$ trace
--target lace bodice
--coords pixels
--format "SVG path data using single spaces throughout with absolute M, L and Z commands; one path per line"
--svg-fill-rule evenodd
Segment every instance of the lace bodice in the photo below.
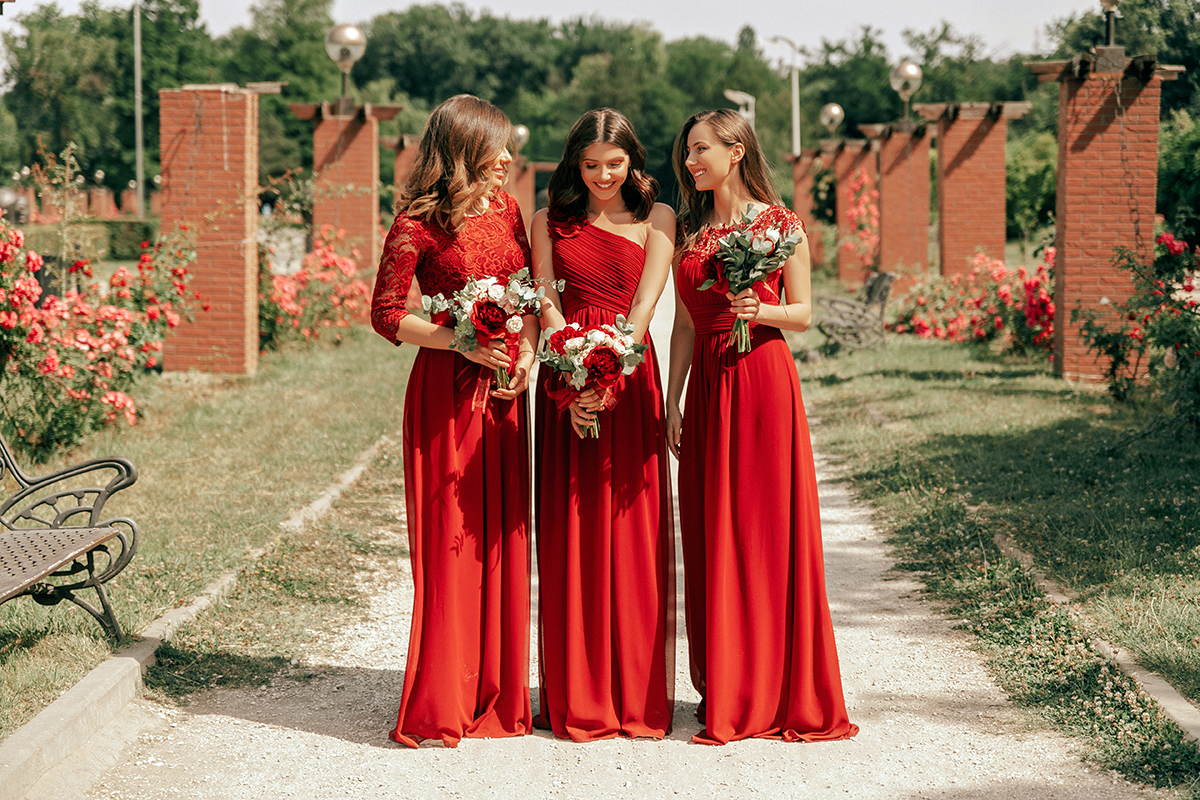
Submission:
M 713 226 L 705 229 L 691 248 L 682 254 L 677 270 L 677 284 L 681 298 L 692 317 L 698 334 L 727 332 L 732 330 L 735 317 L 730 310 L 730 302 L 725 295 L 712 289 L 701 291 L 698 287 L 709 279 L 718 276 L 719 260 L 715 257 L 719 241 L 733 226 Z M 786 233 L 799 228 L 804 231 L 803 223 L 795 213 L 782 206 L 770 205 L 758 214 L 750 227 L 756 233 L 774 227 Z M 762 303 L 779 304 L 783 270 L 777 270 L 757 287 Z
M 531 264 L 529 243 L 517 201 L 508 193 L 498 192 L 491 208 L 482 215 L 468 218 L 461 229 L 455 233 L 447 232 L 435 223 L 403 214 L 397 217 L 385 241 L 373 296 L 371 316 L 374 330 L 394 343 L 399 323 L 408 313 L 404 305 L 414 276 L 425 295 L 443 294 L 447 297 L 464 286 L 469 278 L 505 277 Z

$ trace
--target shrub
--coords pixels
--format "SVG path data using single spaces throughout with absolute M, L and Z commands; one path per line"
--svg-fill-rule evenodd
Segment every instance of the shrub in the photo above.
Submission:
M 895 305 L 895 319 L 887 326 L 894 332 L 957 341 L 985 342 L 1000 339 L 1008 351 L 1023 353 L 1050 350 L 1052 346 L 1055 309 L 1052 297 L 1054 249 L 1048 247 L 1045 261 L 1031 271 L 1023 266 L 1011 270 L 1000 260 L 990 259 L 984 254 L 977 254 L 968 273 L 946 277 L 935 274 L 924 275 Z
M 366 315 L 369 305 L 370 289 L 356 265 L 357 252 L 345 248 L 345 231 L 325 226 L 314 235 L 313 249 L 304 259 L 300 270 L 290 274 L 275 273 L 268 253 L 260 254 L 259 285 L 259 324 L 261 349 L 276 349 L 291 341 L 312 342 L 332 333 L 334 341 L 339 341 L 351 322 Z
M 1119 401 L 1127 400 L 1141 381 L 1147 380 L 1150 389 L 1161 397 L 1164 409 L 1159 420 L 1176 422 L 1178 427 L 1200 431 L 1200 308 L 1194 295 L 1196 275 L 1200 262 L 1200 248 L 1192 248 L 1167 231 L 1157 235 L 1152 264 L 1144 264 L 1131 250 L 1118 247 L 1112 263 L 1130 272 L 1133 279 L 1133 295 L 1126 300 L 1112 304 L 1113 313 L 1102 316 L 1086 309 L 1073 309 L 1072 319 L 1079 322 L 1082 336 L 1090 348 L 1107 362 L 1105 376 L 1111 394 Z
M 848 221 L 853 227 L 853 232 L 843 244 L 843 249 L 847 255 L 854 257 L 868 270 L 876 269 L 880 248 L 880 222 L 879 193 L 876 188 L 868 188 L 867 174 L 865 170 L 859 169 L 852 174 L 846 193 L 848 203 L 846 212 Z

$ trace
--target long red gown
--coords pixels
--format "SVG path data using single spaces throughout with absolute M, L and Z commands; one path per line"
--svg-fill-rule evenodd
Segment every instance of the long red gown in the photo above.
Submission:
M 543 366 L 539 379 L 536 426 L 541 703 L 539 722 L 560 737 L 588 741 L 618 736 L 662 738 L 671 729 L 674 670 L 674 543 L 662 392 L 656 358 L 648 334 L 642 342 L 650 346 L 636 370 L 616 385 L 616 405 L 599 413 L 600 438 L 580 439 L 571 428 L 569 413 L 547 394 L 566 386 L 558 374 Z M 627 315 L 642 273 L 646 253 L 637 243 L 579 220 L 551 216 L 550 225 L 555 277 L 567 281 L 561 296 L 567 322 L 610 325 L 618 314 Z
M 826 599 L 817 488 L 811 446 L 794 360 L 778 328 L 751 323 L 752 351 L 742 354 L 728 346 L 734 318 L 725 294 L 698 288 L 717 271 L 717 240 L 727 229 L 706 229 L 694 247 L 683 254 L 675 274 L 680 295 L 695 324 L 696 338 L 685 402 L 679 469 L 680 522 L 684 558 L 686 619 L 693 683 L 705 701 L 704 728 L 692 741 L 716 745 L 749 737 L 812 741 L 848 738 L 858 733 L 846 712 L 831 620 Z M 792 211 L 773 205 L 755 217 L 755 230 L 802 225 Z M 782 270 L 766 281 L 771 291 L 758 290 L 765 302 L 778 302 Z
M 528 734 L 532 723 L 528 681 L 530 582 L 528 411 L 524 393 L 515 400 L 478 399 L 477 391 L 493 374 L 454 351 L 420 348 L 412 368 L 404 405 L 403 448 L 407 521 L 415 589 L 412 623 L 401 705 L 392 739 L 415 748 L 422 739 L 437 738 L 454 747 L 462 737 L 500 737 Z M 472 277 L 505 277 L 531 264 L 528 242 L 516 200 L 500 192 L 498 201 L 483 215 L 469 219 L 455 235 L 430 222 L 402 215 L 397 218 L 385 243 L 372 304 L 372 323 L 379 334 L 394 342 L 413 275 L 427 294 L 451 294 Z

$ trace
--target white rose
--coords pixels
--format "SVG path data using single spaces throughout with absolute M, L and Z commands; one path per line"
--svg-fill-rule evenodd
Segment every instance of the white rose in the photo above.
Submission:
M 490 300 L 498 303 L 505 298 L 506 291 L 504 287 L 497 284 L 492 284 L 487 289 L 487 295 Z
M 515 334 L 521 332 L 523 328 L 523 320 L 517 316 L 513 316 L 508 319 L 506 323 L 506 329 L 511 333 Z

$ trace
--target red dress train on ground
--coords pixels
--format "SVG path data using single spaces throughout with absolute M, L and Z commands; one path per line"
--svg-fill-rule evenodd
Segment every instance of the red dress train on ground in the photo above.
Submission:
M 410 747 L 432 737 L 454 747 L 462 737 L 501 737 L 528 734 L 532 722 L 528 683 L 530 581 L 528 412 L 525 393 L 510 403 L 486 395 L 493 374 L 457 352 L 422 348 L 417 354 L 408 383 L 403 417 L 403 449 L 407 521 L 415 589 L 412 623 L 400 711 L 391 738 Z M 457 234 L 446 233 L 438 225 L 403 215 L 397 218 L 385 243 L 372 305 L 372 323 L 381 335 L 393 342 L 414 274 L 425 293 L 451 295 L 473 277 L 504 277 L 530 265 L 529 245 L 516 199 L 500 192 L 498 203 L 481 216 L 469 218 Z
M 679 480 L 687 629 L 693 682 L 705 702 L 705 728 L 693 741 L 714 745 L 753 736 L 812 741 L 848 738 L 858 733 L 845 708 L 833 631 L 825 593 L 817 488 L 810 440 L 793 357 L 778 328 L 751 324 L 752 350 L 741 355 L 728 345 L 734 320 L 726 295 L 698 287 L 717 272 L 716 243 L 724 229 L 707 229 L 693 248 L 683 254 L 676 273 L 677 286 L 696 328 L 695 346 L 684 407 Z M 801 225 L 789 210 L 773 205 L 755 217 L 754 229 Z M 765 302 L 777 302 L 783 275 L 777 271 L 758 292 Z
M 674 671 L 674 542 L 662 393 L 656 358 L 651 345 L 642 363 L 616 385 L 616 405 L 599 413 L 600 437 L 580 439 L 571 428 L 569 413 L 550 396 L 567 386 L 557 374 L 543 366 L 539 379 L 536 426 L 541 705 L 538 723 L 561 737 L 589 741 L 617 736 L 661 738 L 671 730 Z M 603 325 L 628 312 L 642 272 L 646 252 L 637 243 L 579 220 L 551 216 L 550 225 L 555 277 L 567 281 L 561 297 L 567 322 Z

